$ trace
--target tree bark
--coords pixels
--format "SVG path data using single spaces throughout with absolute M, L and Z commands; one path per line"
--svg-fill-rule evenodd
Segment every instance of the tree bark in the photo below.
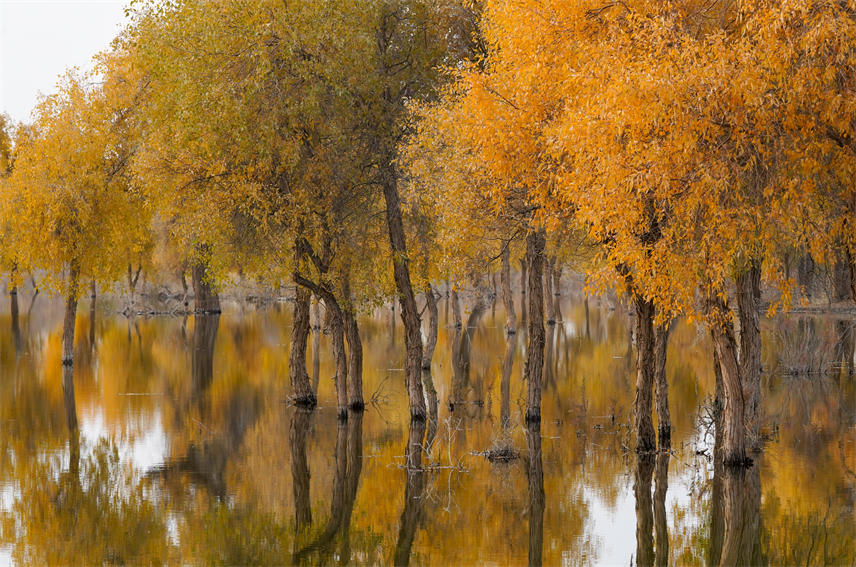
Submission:
M 386 213 L 393 263 L 393 273 L 401 306 L 401 315 L 405 330 L 405 378 L 412 420 L 426 420 L 426 410 L 421 378 L 422 350 L 421 323 L 409 272 L 409 264 L 396 175 L 391 154 L 381 169 L 383 193 L 386 204 Z
M 192 282 L 194 293 L 194 311 L 197 313 L 221 313 L 219 297 L 217 293 L 213 291 L 211 277 L 208 272 L 206 263 L 202 260 L 197 258 L 193 261 L 192 268 Z M 207 251 L 207 247 L 202 246 L 204 256 Z
M 349 307 L 344 310 L 344 318 L 345 332 L 349 348 L 348 369 L 348 384 L 347 388 L 348 396 L 348 408 L 354 411 L 362 411 L 365 407 L 363 396 L 362 374 L 363 370 L 363 349 L 357 321 L 353 309 Z
M 761 444 L 760 431 L 760 413 L 762 350 L 760 326 L 760 309 L 761 293 L 760 289 L 761 267 L 760 262 L 753 261 L 748 269 L 736 279 L 738 314 L 740 325 L 740 344 L 739 363 L 745 407 L 745 420 L 750 448 L 759 449 Z
M 711 319 L 710 324 L 722 376 L 724 399 L 724 404 L 721 421 L 722 425 L 722 439 L 723 463 L 728 466 L 744 466 L 752 462 L 746 458 L 744 412 L 744 399 L 730 310 L 723 299 L 717 296 L 707 300 L 706 309 Z
M 438 335 L 438 318 L 439 320 L 437 300 L 433 287 L 429 283 L 425 293 L 429 319 L 428 333 L 424 350 L 422 364 L 422 370 L 430 370 L 433 357 L 436 347 Z
M 66 297 L 65 309 L 63 325 L 62 346 L 62 364 L 70 366 L 73 364 L 74 352 L 75 327 L 79 288 L 79 269 L 72 263 L 69 276 L 69 286 Z
M 297 286 L 295 295 L 293 325 L 290 345 L 289 368 L 289 377 L 293 392 L 295 404 L 301 407 L 314 408 L 317 403 L 317 398 L 310 383 L 310 379 L 306 367 L 306 348 L 310 325 L 310 292 L 301 286 Z
M 634 294 L 636 333 L 636 377 L 634 407 L 634 423 L 637 436 L 636 451 L 644 453 L 651 452 L 656 449 L 656 440 L 652 417 L 652 390 L 654 382 L 655 366 L 655 342 L 653 322 L 654 316 L 654 307 L 653 303 L 637 293 Z
M 546 269 L 544 271 L 544 300 L 546 304 L 547 324 L 550 325 L 555 325 L 555 307 L 554 300 L 552 271 L 553 271 L 554 260 L 551 256 L 547 261 Z
M 506 335 L 514 335 L 516 332 L 516 316 L 511 288 L 510 273 L 510 253 L 509 246 L 504 246 L 501 256 L 501 273 L 500 273 L 502 297 L 506 314 Z
M 658 447 L 662 449 L 670 447 L 671 422 L 670 417 L 668 394 L 668 385 L 666 371 L 666 366 L 668 339 L 672 323 L 668 321 L 655 327 L 655 372 L 654 376 L 655 394 L 655 406 L 658 424 Z
M 541 415 L 541 381 L 543 369 L 545 341 L 543 285 L 543 267 L 544 261 L 545 235 L 544 230 L 530 230 L 526 238 L 528 266 L 529 307 L 528 320 L 528 340 L 527 359 L 525 365 L 525 374 L 528 381 L 528 387 L 526 421 L 540 421 Z
M 348 395 L 348 375 L 347 358 L 345 350 L 345 337 L 344 320 L 342 312 L 337 302 L 325 298 L 325 305 L 327 305 L 331 313 L 330 329 L 331 333 L 331 344 L 336 368 L 335 383 L 337 395 L 337 414 L 340 420 L 347 419 Z
M 856 303 L 856 255 L 847 244 L 844 248 L 846 261 L 848 268 L 851 300 Z

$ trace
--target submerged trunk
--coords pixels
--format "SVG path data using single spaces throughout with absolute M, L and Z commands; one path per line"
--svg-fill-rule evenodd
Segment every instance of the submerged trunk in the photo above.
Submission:
M 62 365 L 73 365 L 76 314 L 79 290 L 79 272 L 77 267 L 72 266 L 70 270 L 69 281 L 69 286 L 66 297 L 62 339 Z
M 749 463 L 746 456 L 745 444 L 744 399 L 730 309 L 719 296 L 708 300 L 707 310 L 712 320 L 710 324 L 721 372 L 723 385 L 724 403 L 721 420 L 722 428 L 722 448 L 724 465 L 743 466 Z
M 727 468 L 722 469 L 723 530 L 719 566 L 741 565 L 759 565 L 764 563 L 760 537 L 760 513 L 761 493 L 759 467 L 746 468 Z
M 426 410 L 421 378 L 422 351 L 421 322 L 410 278 L 408 257 L 397 183 L 391 154 L 382 170 L 382 182 L 384 197 L 386 204 L 386 213 L 393 263 L 393 273 L 401 306 L 401 315 L 405 330 L 405 380 L 408 393 L 411 419 L 418 420 L 426 420 Z
M 543 368 L 545 342 L 543 280 L 543 266 L 545 242 L 545 235 L 543 230 L 532 230 L 526 237 L 529 279 L 528 283 L 529 291 L 528 337 L 529 343 L 525 368 L 526 379 L 528 380 L 528 387 L 526 421 L 540 421 L 541 415 L 541 380 Z
M 547 262 L 546 268 L 544 271 L 544 298 L 546 310 L 547 322 L 548 325 L 555 325 L 555 310 L 552 273 L 555 260 L 551 257 Z
M 302 407 L 313 408 L 317 402 L 316 395 L 312 388 L 306 366 L 306 348 L 310 324 L 309 318 L 310 306 L 310 292 L 301 286 L 297 286 L 294 303 L 294 309 L 293 326 L 290 345 L 289 368 L 289 376 L 293 392 L 295 404 Z
M 655 372 L 654 376 L 655 394 L 655 403 L 658 425 L 658 445 L 661 450 L 670 447 L 671 424 L 668 397 L 668 385 L 666 371 L 667 348 L 671 322 L 665 322 L 655 328 L 654 347 L 655 345 Z
M 508 246 L 505 246 L 501 254 L 502 262 L 500 277 L 501 277 L 501 290 L 503 302 L 506 313 L 506 334 L 511 335 L 516 334 L 516 317 L 511 289 L 510 278 L 510 251 Z
M 438 334 L 438 306 L 435 291 L 429 283 L 425 295 L 429 318 L 429 326 L 422 363 L 422 370 L 430 370 L 433 357 L 437 342 Z
M 759 262 L 753 262 L 747 270 L 736 279 L 738 312 L 740 323 L 740 346 L 739 363 L 745 407 L 745 421 L 749 438 L 750 447 L 756 449 L 760 448 L 760 428 L 761 360 L 760 305 L 761 296 L 760 287 L 761 267 Z
M 331 298 L 325 298 L 325 303 L 331 314 L 330 327 L 331 343 L 336 369 L 336 373 L 334 378 L 337 396 L 337 414 L 340 419 L 347 419 L 348 387 L 347 381 L 348 377 L 347 358 L 345 350 L 345 338 L 344 317 L 339 305 L 336 301 L 331 301 Z
M 543 562 L 543 533 L 545 502 L 540 426 L 540 422 L 536 421 L 527 423 L 528 467 L 529 503 L 528 507 L 529 525 L 529 541 L 528 558 L 530 566 L 540 566 Z
M 213 289 L 212 285 L 211 276 L 204 261 L 200 259 L 194 259 L 192 266 L 192 282 L 194 294 L 194 311 L 197 313 L 221 313 L 219 297 Z
M 345 333 L 349 349 L 348 368 L 348 383 L 347 387 L 348 399 L 348 408 L 355 411 L 362 411 L 365 407 L 363 396 L 362 374 L 363 370 L 363 349 L 357 321 L 353 309 L 349 308 L 344 310 L 344 317 Z
M 655 343 L 653 322 L 654 316 L 654 304 L 639 294 L 634 294 L 634 302 L 636 310 L 635 321 L 637 354 L 636 359 L 636 377 L 634 407 L 634 424 L 637 437 L 636 452 L 650 452 L 656 450 L 656 440 L 652 417 L 652 390 L 654 382 L 655 354 Z

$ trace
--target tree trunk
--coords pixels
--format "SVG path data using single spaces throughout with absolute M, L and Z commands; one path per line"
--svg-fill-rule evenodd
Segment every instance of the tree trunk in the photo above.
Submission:
M 849 246 L 850 245 L 845 245 L 844 249 L 845 253 L 845 257 L 848 268 L 851 300 L 856 303 L 856 257 Z
M 294 401 L 297 406 L 313 409 L 317 403 L 317 398 L 310 383 L 310 379 L 306 367 L 306 349 L 310 326 L 310 291 L 297 285 L 295 294 L 293 324 L 290 344 L 289 365 L 289 375 L 294 397 Z
M 336 369 L 335 382 L 337 397 L 337 415 L 340 420 L 347 419 L 348 395 L 348 375 L 347 358 L 345 350 L 345 334 L 343 313 L 337 302 L 325 296 L 325 304 L 331 312 L 330 330 L 331 334 L 331 343 Z
M 540 421 L 541 415 L 541 380 L 543 368 L 545 341 L 543 285 L 543 274 L 545 235 L 543 230 L 531 230 L 526 238 L 528 265 L 529 308 L 528 321 L 528 339 L 529 343 L 525 368 L 525 374 L 528 381 L 528 387 L 526 421 Z
M 706 309 L 711 319 L 710 324 L 722 376 L 724 399 L 724 405 L 722 415 L 722 441 L 723 461 L 726 466 L 744 466 L 750 463 L 746 456 L 745 444 L 744 399 L 730 310 L 722 298 L 718 297 L 708 298 Z
M 95 335 L 96 313 L 96 284 L 94 280 L 91 283 L 90 303 L 89 324 L 89 342 L 91 351 L 94 352 L 95 344 Z
M 668 386 L 666 370 L 667 349 L 671 323 L 667 321 L 655 328 L 655 373 L 654 377 L 655 393 L 655 403 L 658 425 L 658 445 L 660 449 L 669 448 L 670 444 L 671 423 L 668 396 Z
M 62 344 L 62 364 L 70 366 L 73 364 L 74 350 L 75 327 L 79 288 L 79 271 L 77 267 L 72 265 L 69 276 L 69 287 L 67 292 L 63 325 Z
M 22 349 L 23 345 L 19 316 L 19 308 L 17 286 L 13 285 L 10 290 L 10 302 L 11 324 L 12 333 L 15 345 L 16 353 L 20 353 Z
M 429 283 L 425 294 L 427 307 L 429 316 L 429 324 L 428 333 L 422 363 L 422 370 L 430 370 L 433 357 L 437 342 L 438 334 L 438 306 L 435 291 Z
M 396 174 L 393 168 L 392 156 L 388 156 L 387 163 L 381 168 L 384 197 L 386 204 L 386 213 L 393 263 L 393 273 L 401 306 L 401 315 L 405 330 L 405 378 L 412 420 L 426 420 L 426 410 L 421 378 L 422 351 L 421 322 L 410 278 L 408 258 Z
M 751 449 L 759 449 L 761 444 L 760 431 L 760 411 L 762 350 L 760 326 L 760 307 L 761 293 L 760 288 L 761 266 L 756 260 L 750 267 L 736 279 L 738 312 L 740 323 L 740 345 L 739 362 L 745 407 L 745 420 Z
M 563 319 L 560 302 L 561 294 L 561 278 L 562 268 L 554 255 L 552 262 L 553 292 L 553 296 L 552 300 L 554 305 L 553 310 L 556 323 L 562 323 Z
M 454 326 L 457 330 L 462 328 L 462 321 L 460 305 L 459 297 L 457 291 L 453 289 L 451 293 L 451 298 L 453 315 L 454 319 Z
M 553 287 L 552 283 L 553 281 L 552 274 L 554 262 L 552 257 L 548 259 L 546 268 L 544 271 L 544 300 L 546 304 L 547 322 L 548 325 L 555 325 L 555 309 Z
M 539 566 L 543 564 L 543 533 L 545 502 L 540 426 L 540 421 L 530 421 L 527 425 L 528 465 L 529 504 L 528 508 L 529 524 L 529 541 L 528 558 L 530 566 Z
M 654 304 L 636 292 L 633 298 L 636 310 L 635 322 L 636 326 L 636 376 L 634 410 L 634 421 L 637 438 L 636 451 L 644 453 L 651 452 L 656 449 L 656 440 L 652 417 L 652 390 L 654 382 L 655 366 L 655 341 L 653 324 L 654 312 Z
M 506 320 L 506 335 L 514 335 L 516 332 L 516 316 L 511 289 L 510 274 L 510 253 L 509 246 L 505 246 L 502 251 L 501 258 L 502 263 L 500 276 L 501 280 L 501 292 L 507 319 Z
M 200 259 L 195 259 L 192 266 L 192 282 L 194 293 L 194 311 L 197 313 L 221 313 L 219 297 L 213 290 L 211 276 L 207 271 L 207 267 L 204 261 Z M 202 248 L 207 251 L 207 246 Z
M 348 369 L 348 384 L 347 388 L 348 396 L 348 408 L 354 411 L 362 411 L 365 407 L 363 396 L 362 374 L 363 370 L 363 349 L 357 321 L 352 308 L 350 306 L 343 311 L 344 318 L 345 332 L 349 348 Z

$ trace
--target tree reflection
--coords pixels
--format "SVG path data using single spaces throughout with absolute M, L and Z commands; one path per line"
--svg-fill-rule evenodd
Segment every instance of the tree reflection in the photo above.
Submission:
M 312 522 L 310 495 L 310 473 L 308 465 L 306 447 L 308 434 L 311 427 L 313 412 L 308 409 L 297 407 L 292 415 L 291 424 L 289 432 L 289 442 L 291 454 L 292 482 L 295 507 L 295 528 L 298 532 L 308 528 Z
M 487 309 L 487 302 L 480 296 L 473 307 L 463 329 L 456 329 L 453 345 L 453 379 L 451 399 L 449 404 L 452 411 L 461 405 L 471 401 L 478 407 L 483 401 L 483 394 L 479 385 L 471 383 L 470 376 L 470 369 L 473 340 L 480 321 Z M 471 395 L 475 400 L 470 400 Z
M 528 506 L 529 526 L 529 548 L 528 557 L 530 566 L 542 566 L 543 540 L 543 528 L 545 501 L 541 441 L 540 422 L 530 420 L 527 424 L 528 471 L 529 502 Z
M 397 566 L 405 566 L 409 564 L 413 543 L 417 532 L 423 519 L 426 473 L 422 467 L 423 439 L 425 435 L 426 426 L 425 422 L 413 420 L 410 424 L 406 451 L 405 468 L 406 479 L 404 508 L 401 515 L 398 537 L 393 557 L 393 564 Z
M 510 424 L 510 379 L 517 345 L 515 335 L 508 335 L 506 339 L 506 345 L 505 354 L 503 360 L 500 388 L 501 404 L 500 417 L 501 427 L 506 430 Z
M 362 412 L 349 412 L 349 420 L 337 420 L 337 434 L 335 450 L 335 469 L 331 501 L 331 510 L 330 517 L 322 533 L 307 545 L 295 552 L 292 563 L 299 564 L 307 563 L 312 556 L 317 557 L 316 564 L 328 564 L 339 540 L 340 562 L 347 563 L 350 557 L 350 545 L 349 534 L 350 522 L 359 483 L 362 457 Z M 305 472 L 305 491 L 308 499 L 308 468 Z M 295 475 L 295 501 L 297 501 L 297 479 Z

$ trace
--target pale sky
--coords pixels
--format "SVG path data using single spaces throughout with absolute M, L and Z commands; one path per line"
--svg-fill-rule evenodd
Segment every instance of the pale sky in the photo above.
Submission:
M 68 67 L 75 66 L 90 70 L 92 56 L 108 47 L 125 22 L 124 11 L 127 0 L 0 0 L 0 113 L 8 113 L 14 121 L 30 121 L 30 113 L 37 100 L 38 93 L 49 94 L 53 92 L 58 78 Z

